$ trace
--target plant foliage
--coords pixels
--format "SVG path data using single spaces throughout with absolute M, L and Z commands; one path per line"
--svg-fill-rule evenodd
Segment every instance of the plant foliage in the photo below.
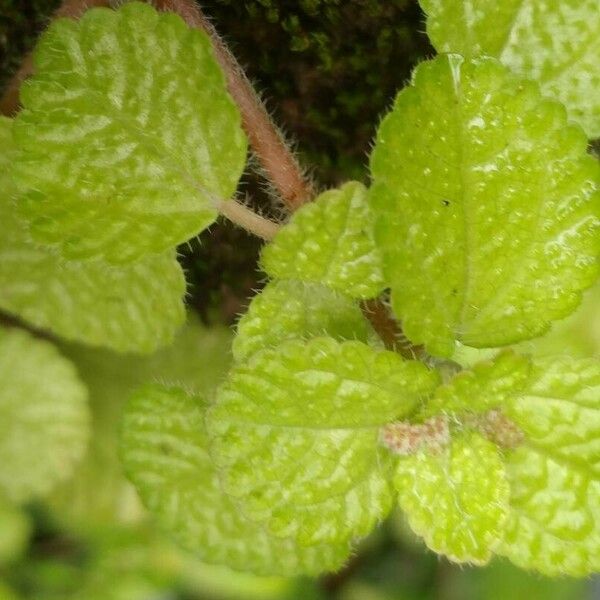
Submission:
M 587 149 L 589 137 L 600 134 L 600 67 L 596 58 L 600 19 L 595 1 L 493 2 L 422 0 L 432 41 L 442 54 L 419 65 L 378 128 L 370 158 L 370 185 L 352 181 L 324 192 L 291 216 L 263 249 L 260 264 L 270 279 L 239 321 L 227 376 L 222 361 L 211 377 L 182 332 L 173 352 L 137 365 L 145 377 L 132 377 L 127 386 L 155 378 L 132 394 L 121 420 L 120 456 L 128 476 L 158 524 L 204 561 L 264 575 L 316 574 L 340 569 L 360 543 L 397 504 L 428 548 L 458 563 L 486 564 L 495 554 L 547 575 L 586 576 L 600 569 L 600 364 L 597 360 L 533 356 L 514 344 L 544 336 L 555 322 L 573 313 L 597 276 L 600 247 L 600 166 Z M 0 243 L 0 308 L 32 325 L 69 340 L 140 354 L 170 343 L 183 320 L 184 281 L 174 248 L 210 225 L 235 194 L 246 160 L 246 134 L 208 36 L 174 16 L 133 1 L 116 10 L 91 9 L 79 21 L 58 19 L 42 37 L 33 55 L 37 73 L 22 86 L 23 109 L 14 121 L 0 121 L 2 195 L 0 213 L 6 233 Z M 87 394 L 71 363 L 51 343 L 12 327 L 0 329 L 0 494 L 13 505 L 44 494 L 70 473 L 83 453 L 89 429 Z M 389 342 L 367 300 L 374 300 L 405 338 Z M 198 374 L 216 385 L 204 386 L 189 374 L 188 358 L 198 360 Z M 180 360 L 186 366 L 174 381 L 161 381 Z M 18 513 L 4 511 L 0 519 L 13 520 L 18 542 Z

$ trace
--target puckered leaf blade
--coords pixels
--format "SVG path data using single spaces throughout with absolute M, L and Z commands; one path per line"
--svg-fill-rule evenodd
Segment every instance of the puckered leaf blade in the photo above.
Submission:
M 202 31 L 190 30 L 176 14 L 159 14 L 149 5 L 132 2 L 116 10 L 91 9 L 78 21 L 56 20 L 44 34 L 33 55 L 37 73 L 23 85 L 21 97 L 23 108 L 16 121 L 15 135 L 20 151 L 16 179 L 25 194 L 18 202 L 37 241 L 58 246 L 67 257 L 101 256 L 113 262 L 125 262 L 150 253 L 159 253 L 197 234 L 216 219 L 215 200 L 227 200 L 234 192 L 245 164 L 246 144 L 238 110 L 227 93 L 224 78 L 213 55 L 209 39 Z
M 476 363 L 471 369 L 466 369 L 459 372 L 448 382 L 438 388 L 421 413 L 425 417 L 442 413 L 450 414 L 471 413 L 482 413 L 504 406 L 520 393 L 530 380 L 531 366 L 529 359 L 512 351 L 504 350 L 492 359 Z
M 381 271 L 381 258 L 374 243 L 372 231 L 373 218 L 366 200 L 367 189 L 359 182 L 350 182 L 338 189 L 327 191 L 295 213 L 291 220 L 263 250 L 261 260 L 262 268 L 273 277 L 283 279 L 296 279 L 324 284 L 337 291 L 356 298 L 371 298 L 377 296 L 385 287 Z
M 496 57 L 520 75 L 540 82 L 544 94 L 555 97 L 567 107 L 570 118 L 582 125 L 590 138 L 600 137 L 600 98 L 598 91 L 600 76 L 598 33 L 600 29 L 600 13 L 596 0 L 552 0 L 538 3 L 520 0 L 419 0 L 428 15 L 427 31 L 436 49 L 441 52 L 456 52 L 468 57 L 484 54 Z
M 522 394 L 515 397 L 506 406 L 506 413 L 524 432 L 531 443 L 567 463 L 588 470 L 600 479 L 600 365 L 597 360 L 572 359 L 564 357 L 540 359 L 535 360 L 530 383 Z
M 0 240 L 0 308 L 21 318 L 38 328 L 49 330 L 66 339 L 78 341 L 91 345 L 108 347 L 121 352 L 151 352 L 159 346 L 168 344 L 185 318 L 183 299 L 186 287 L 184 276 L 173 251 L 145 258 L 127 265 L 113 266 L 100 260 L 79 262 L 66 261 L 47 247 L 40 246 L 34 242 L 17 214 L 15 205 L 12 201 L 14 192 L 9 179 L 13 146 L 10 134 L 11 123 L 10 119 L 0 118 L 0 143 L 3 151 L 0 157 L 0 221 L 3 225 Z
M 487 563 L 502 536 L 508 511 L 509 488 L 502 459 L 496 446 L 476 433 L 468 433 L 456 437 L 448 447 L 439 453 L 432 453 L 424 449 L 412 456 L 404 457 L 399 460 L 394 480 L 401 508 L 406 512 L 410 526 L 418 535 L 422 536 L 428 547 L 454 561 L 481 564 Z
M 503 544 L 497 551 L 522 568 L 534 569 L 548 576 L 570 575 L 583 576 L 597 572 L 600 567 L 600 484 L 597 478 L 584 470 L 573 468 L 563 461 L 555 460 L 551 454 L 531 446 L 524 446 L 516 450 L 507 460 L 507 472 L 511 489 L 511 511 Z
M 419 65 L 410 86 L 398 94 L 394 108 L 381 124 L 370 163 L 375 183 L 369 193 L 376 219 L 375 237 L 383 254 L 384 274 L 392 289 L 392 304 L 408 337 L 415 343 L 424 343 L 433 355 L 451 356 L 456 340 L 474 347 L 500 346 L 545 333 L 551 322 L 572 312 L 580 300 L 580 294 L 596 277 L 600 240 L 597 234 L 600 220 L 599 169 L 595 160 L 586 154 L 587 140 L 577 127 L 568 125 L 562 106 L 542 97 L 536 85 L 517 79 L 494 58 L 466 61 L 453 54 Z
M 525 433 L 525 443 L 508 458 L 508 473 L 511 486 L 511 513 L 507 536 L 500 551 L 521 567 L 536 569 L 547 575 L 567 574 L 577 576 L 590 574 L 600 569 L 600 366 L 597 361 L 562 358 L 536 360 L 528 389 L 506 406 L 506 413 Z
M 438 391 L 429 409 L 453 412 L 459 420 L 474 412 L 493 415 L 493 419 L 465 420 L 472 426 L 479 426 L 488 438 L 503 446 L 510 490 L 510 509 L 505 536 L 497 552 L 505 555 L 519 566 L 553 576 L 564 574 L 580 576 L 597 571 L 600 566 L 600 375 L 600 364 L 595 360 L 579 360 L 568 358 L 539 358 L 528 361 L 511 353 L 502 353 L 496 359 L 475 365 L 472 370 L 461 373 Z
M 21 502 L 45 495 L 57 482 L 66 478 L 85 451 L 89 433 L 89 413 L 87 403 L 87 390 L 79 379 L 72 363 L 63 357 L 52 344 L 44 340 L 37 339 L 21 329 L 0 329 L 0 494 L 15 502 Z
M 278 345 L 288 339 L 305 339 L 326 335 L 339 340 L 357 340 L 367 343 L 377 344 L 377 337 L 355 301 L 323 285 L 295 280 L 275 280 L 267 285 L 262 292 L 254 297 L 247 311 L 238 323 L 237 334 L 233 344 L 234 357 L 239 361 L 264 348 Z
M 247 363 L 235 366 L 217 395 L 217 402 L 209 411 L 207 420 L 213 458 L 219 470 L 224 489 L 251 520 L 265 524 L 273 535 L 295 538 L 301 545 L 337 543 L 364 535 L 388 512 L 392 500 L 388 482 L 392 457 L 378 446 L 379 427 L 412 411 L 419 400 L 435 388 L 437 377 L 420 363 L 402 360 L 396 353 L 375 350 L 360 342 L 337 342 L 330 338 L 315 338 L 309 341 L 292 340 L 254 354 Z
M 262 528 L 246 520 L 226 495 L 221 491 L 215 469 L 208 453 L 208 442 L 204 426 L 205 403 L 201 397 L 189 395 L 176 387 L 146 386 L 134 395 L 127 407 L 122 424 L 121 454 L 128 474 L 136 486 L 144 502 L 162 526 L 187 548 L 195 552 L 205 562 L 224 564 L 239 570 L 290 575 L 300 573 L 315 574 L 340 567 L 351 550 L 347 543 L 301 547 L 291 540 L 273 537 Z

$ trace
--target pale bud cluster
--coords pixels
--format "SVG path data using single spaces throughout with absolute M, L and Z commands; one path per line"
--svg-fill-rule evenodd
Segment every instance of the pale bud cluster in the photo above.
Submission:
M 404 421 L 388 424 L 381 431 L 381 442 L 395 454 L 404 455 L 414 454 L 420 450 L 425 448 L 433 453 L 438 453 L 450 443 L 450 433 L 448 419 L 445 415 L 439 415 L 431 418 L 420 424 L 415 424 Z
M 418 424 L 402 421 L 389 424 L 382 428 L 380 436 L 381 443 L 394 453 L 403 456 L 412 455 L 423 449 L 432 454 L 439 454 L 450 442 L 449 416 L 445 415 L 438 415 Z M 515 424 L 499 410 L 491 410 L 481 414 L 467 414 L 462 420 L 463 426 L 477 430 L 490 441 L 505 449 L 510 449 L 518 446 L 524 441 L 524 435 L 520 428 Z
M 495 409 L 477 416 L 474 420 L 474 424 L 479 431 L 488 439 L 503 448 L 510 449 L 519 446 L 524 440 L 524 434 L 522 430 L 499 410 Z

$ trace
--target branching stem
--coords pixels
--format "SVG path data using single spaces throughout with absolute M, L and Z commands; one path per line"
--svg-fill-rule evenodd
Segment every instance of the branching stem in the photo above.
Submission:
M 299 165 L 240 66 L 212 25 L 193 0 L 155 0 L 156 7 L 175 12 L 181 16 L 189 26 L 203 29 L 210 37 L 218 60 L 227 77 L 229 91 L 240 109 L 244 126 L 252 147 L 269 179 L 278 190 L 285 204 L 293 212 L 303 204 L 311 200 L 314 195 L 312 187 L 306 180 Z M 375 299 L 361 303 L 361 309 L 388 349 L 395 351 L 407 358 L 413 359 L 422 354 L 422 348 L 402 343 L 402 332 L 397 322 L 393 319 L 384 303 Z M 232 216 L 221 213 L 251 231 L 255 231 L 237 220 L 241 215 Z M 240 208 L 249 213 L 253 212 L 241 205 L 227 207 L 236 211 Z M 255 225 L 254 217 L 244 214 L 250 224 Z M 278 226 L 269 223 L 268 229 Z M 271 239 L 259 233 L 264 239 Z
M 279 224 L 264 218 L 245 205 L 235 200 L 223 200 L 218 202 L 217 209 L 222 215 L 241 227 L 263 239 L 269 241 L 273 238 L 280 228 Z
M 243 125 L 255 154 L 268 178 L 278 192 L 283 202 L 289 210 L 293 211 L 313 198 L 314 190 L 284 138 L 271 119 L 267 111 L 241 67 L 213 26 L 193 0 L 155 0 L 154 4 L 158 8 L 178 13 L 189 26 L 201 29 L 209 35 L 218 61 L 226 76 L 229 91 L 241 112 Z
M 270 118 L 268 113 L 239 64 L 211 24 L 193 0 L 154 0 L 154 5 L 159 9 L 171 11 L 179 14 L 190 27 L 202 29 L 210 36 L 218 60 L 227 78 L 228 88 L 240 110 L 244 128 L 249 138 L 251 145 L 267 176 L 279 193 L 284 204 L 293 212 L 314 197 L 314 188 L 305 176 L 298 162 L 279 131 Z M 401 344 L 401 329 L 392 317 L 383 302 L 376 300 L 361 303 L 362 310 L 388 349 L 396 351 L 408 358 L 414 358 L 422 353 L 422 349 Z M 238 201 L 219 201 L 217 207 L 220 213 L 245 229 L 266 240 L 271 240 L 279 228 L 277 224 L 262 217 Z M 3 114 L 12 116 L 19 108 L 18 91 L 22 81 L 33 71 L 32 56 L 28 55 L 10 83 L 0 102 L 0 109 Z M 94 6 L 110 6 L 110 0 L 65 0 L 54 14 L 54 18 L 68 16 L 77 18 L 86 10 Z

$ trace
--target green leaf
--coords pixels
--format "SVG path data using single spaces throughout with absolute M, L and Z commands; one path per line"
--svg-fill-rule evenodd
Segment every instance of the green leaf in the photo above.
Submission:
M 548 357 L 562 355 L 579 358 L 600 357 L 600 281 L 597 281 L 592 288 L 585 293 L 581 305 L 572 315 L 556 324 L 548 334 L 534 341 L 520 343 L 516 348 L 522 351 L 541 357 Z
M 422 450 L 414 455 L 401 458 L 398 463 L 394 484 L 398 492 L 400 506 L 407 514 L 410 526 L 418 535 L 422 536 L 428 547 L 454 561 L 481 564 L 488 562 L 502 535 L 508 511 L 509 488 L 502 459 L 496 446 L 476 433 L 466 433 L 454 439 L 449 447 L 437 454 Z
M 324 284 L 338 291 L 356 298 L 371 298 L 377 296 L 385 287 L 381 270 L 381 258 L 373 240 L 372 231 L 373 218 L 366 201 L 366 188 L 358 182 L 349 182 L 339 189 L 326 191 L 313 202 L 304 206 L 294 214 L 291 220 L 262 251 L 261 266 L 272 277 L 284 279 L 296 279 Z
M 507 464 L 511 490 L 511 514 L 505 542 L 500 551 L 521 567 L 538 570 L 547 575 L 567 574 L 577 576 L 587 575 L 600 570 L 600 363 L 591 360 L 547 359 L 536 362 L 528 390 L 507 406 L 506 413 L 526 434 L 525 444 L 509 456 Z
M 427 31 L 436 49 L 441 52 L 456 52 L 469 57 L 484 54 L 495 56 L 521 76 L 537 80 L 541 85 L 543 93 L 564 103 L 571 119 L 581 124 L 591 138 L 600 136 L 600 96 L 597 91 L 600 78 L 600 64 L 598 60 L 598 37 L 600 30 L 600 15 L 597 0 L 551 0 L 537 3 L 522 0 L 419 0 L 427 15 Z
M 20 149 L 17 172 L 19 187 L 28 192 L 18 203 L 29 220 L 36 241 L 57 245 L 66 256 L 84 258 L 100 255 L 112 262 L 130 261 L 150 253 L 160 253 L 193 236 L 211 224 L 217 216 L 216 201 L 228 199 L 234 193 L 246 159 L 246 138 L 241 128 L 239 112 L 227 92 L 224 77 L 214 57 L 208 36 L 199 30 L 191 30 L 175 14 L 159 14 L 149 5 L 131 2 L 114 11 L 102 8 L 88 10 L 79 21 L 57 19 L 42 37 L 34 53 L 35 75 L 23 85 L 21 96 L 23 108 L 15 123 L 15 139 Z
M 17 216 L 9 180 L 10 158 L 13 144 L 10 138 L 11 120 L 0 117 L 0 145 L 4 152 L 0 157 L 0 185 L 3 195 L 0 199 L 0 221 L 3 225 L 0 240 L 0 308 L 22 318 L 36 327 L 49 330 L 64 338 L 92 345 L 108 347 L 121 352 L 149 352 L 172 341 L 175 331 L 183 322 L 185 315 L 183 302 L 186 286 L 184 276 L 173 251 L 144 258 L 137 262 L 116 267 L 101 261 L 67 262 L 51 250 L 35 244 L 21 221 Z
M 378 338 L 355 301 L 320 284 L 288 280 L 277 280 L 268 284 L 261 293 L 254 297 L 247 312 L 240 320 L 237 327 L 237 335 L 233 344 L 233 351 L 236 361 L 242 361 L 263 348 L 276 346 L 286 340 L 298 338 L 303 339 L 326 335 L 338 340 L 357 340 L 374 345 L 378 343 Z
M 72 363 L 59 354 L 56 348 L 45 340 L 37 339 L 21 329 L 0 329 L 0 493 L 15 502 L 22 502 L 46 494 L 58 481 L 66 478 L 85 451 L 89 432 L 89 418 L 87 402 L 87 391 L 79 379 Z
M 492 359 L 476 363 L 471 369 L 466 369 L 458 373 L 447 383 L 439 387 L 432 398 L 426 405 L 421 414 L 425 417 L 442 413 L 457 415 L 464 412 L 481 413 L 504 406 L 523 390 L 530 378 L 531 367 L 529 358 L 517 354 L 511 351 L 503 351 Z
M 596 360 L 579 360 L 566 358 L 539 359 L 535 361 L 530 383 L 524 393 L 513 398 L 506 408 L 506 413 L 525 433 L 530 442 L 570 465 L 576 465 L 591 472 L 600 479 L 600 363 Z
M 216 403 L 209 411 L 207 419 L 212 455 L 219 470 L 224 491 L 233 498 L 247 517 L 266 526 L 273 535 L 294 538 L 302 545 L 337 543 L 366 535 L 389 510 L 392 500 L 389 479 L 392 456 L 378 446 L 379 427 L 410 413 L 422 397 L 435 389 L 438 377 L 421 363 L 403 360 L 395 353 L 375 350 L 358 341 L 338 342 L 330 338 L 315 338 L 307 342 L 292 340 L 254 354 L 247 363 L 234 366 L 228 379 L 219 390 Z
M 600 365 L 597 360 L 577 360 L 569 358 L 547 358 L 530 361 L 511 352 L 503 352 L 493 360 L 477 364 L 471 370 L 459 373 L 447 384 L 438 388 L 434 397 L 423 412 L 424 416 L 444 412 L 456 417 L 455 423 L 477 429 L 489 439 L 504 448 L 510 492 L 510 511 L 505 539 L 496 551 L 507 556 L 519 566 L 553 576 L 563 574 L 582 576 L 600 569 Z M 468 416 L 472 412 L 483 413 L 475 419 Z
M 56 488 L 50 498 L 46 499 L 63 526 L 79 534 L 83 531 L 102 529 L 124 523 L 136 523 L 145 515 L 130 483 L 125 479 L 117 453 L 119 424 L 126 401 L 136 388 L 154 381 L 173 383 L 198 393 L 211 394 L 227 373 L 230 363 L 231 330 L 224 326 L 207 328 L 191 313 L 184 327 L 178 332 L 172 345 L 150 356 L 125 356 L 104 350 L 94 349 L 73 344 L 63 345 L 61 349 L 64 355 L 72 360 L 89 391 L 93 430 L 87 454 L 68 481 Z
M 322 571 L 338 569 L 351 551 L 347 543 L 299 547 L 292 540 L 272 537 L 262 528 L 247 521 L 220 488 L 217 475 L 207 450 L 208 442 L 204 426 L 206 404 L 199 396 L 191 396 L 179 389 L 156 386 L 147 386 L 134 395 L 128 405 L 122 423 L 121 455 L 128 475 L 136 486 L 144 502 L 163 527 L 174 535 L 178 542 L 196 553 L 204 562 L 224 564 L 236 569 L 264 573 L 292 574 L 299 573 L 316 574 Z
M 598 234 L 600 199 L 597 189 L 600 173 L 597 161 L 586 153 L 587 141 L 578 127 L 568 125 L 562 106 L 541 96 L 536 84 L 515 79 L 496 59 L 486 58 L 466 61 L 454 54 L 421 64 L 415 72 L 412 84 L 398 95 L 393 110 L 381 123 L 371 161 L 374 183 L 369 196 L 376 218 L 375 236 L 383 255 L 384 274 L 392 289 L 392 305 L 410 341 L 425 344 L 432 355 L 451 356 L 456 340 L 474 347 L 500 346 L 543 334 L 553 321 L 571 313 L 579 303 L 581 291 L 592 284 L 596 276 L 600 241 Z
M 521 568 L 535 569 L 546 575 L 553 576 L 565 575 L 584 576 L 597 572 L 600 568 L 600 485 L 596 477 L 582 469 L 573 468 L 563 460 L 555 460 L 551 453 L 531 446 L 524 446 L 516 450 L 507 460 L 507 473 L 511 489 L 511 512 L 503 545 L 496 551 L 506 556 Z

